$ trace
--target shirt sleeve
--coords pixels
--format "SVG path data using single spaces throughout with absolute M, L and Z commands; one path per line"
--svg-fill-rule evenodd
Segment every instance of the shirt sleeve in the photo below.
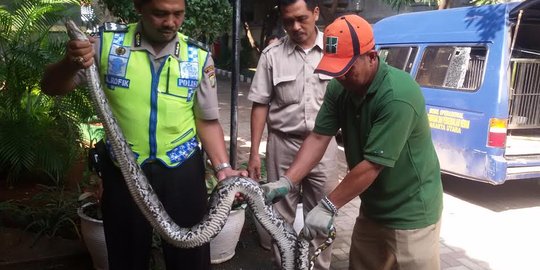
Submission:
M 209 53 L 206 60 L 203 70 L 202 75 L 201 82 L 195 94 L 194 111 L 196 118 L 207 120 L 212 120 L 219 119 L 219 112 L 217 92 L 217 86 L 215 70 L 214 63 L 210 53 Z
M 372 162 L 388 167 L 394 167 L 395 163 L 398 159 L 402 151 L 406 145 L 417 121 L 418 117 L 417 113 L 411 105 L 403 101 L 395 100 L 383 106 L 375 118 L 364 150 L 364 158 Z
M 338 92 L 338 82 L 335 80 L 331 80 L 327 87 L 322 105 L 318 113 L 315 121 L 314 132 L 322 135 L 335 136 L 339 128 L 339 106 L 338 101 L 339 97 Z
M 250 90 L 248 94 L 248 100 L 258 103 L 265 104 L 269 104 L 271 100 L 272 96 L 272 91 L 273 87 L 272 80 L 272 70 L 268 62 L 268 58 L 267 53 L 263 53 L 260 57 L 257 66 L 256 72 L 253 79 Z

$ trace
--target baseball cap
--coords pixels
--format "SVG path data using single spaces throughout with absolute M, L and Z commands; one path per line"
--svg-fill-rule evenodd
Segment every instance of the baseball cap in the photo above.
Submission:
M 337 18 L 329 25 L 324 29 L 324 54 L 319 64 L 314 72 L 324 74 L 335 77 L 340 77 L 346 73 L 359 56 L 374 48 L 374 41 L 372 26 L 364 19 L 357 15 L 346 15 Z

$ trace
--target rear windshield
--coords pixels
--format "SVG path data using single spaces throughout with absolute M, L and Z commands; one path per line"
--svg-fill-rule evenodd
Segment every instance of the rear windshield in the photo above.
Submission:
M 416 80 L 421 86 L 453 89 L 469 91 L 475 91 L 480 87 L 484 73 L 487 48 L 480 46 L 429 46 L 425 48 L 416 76 Z

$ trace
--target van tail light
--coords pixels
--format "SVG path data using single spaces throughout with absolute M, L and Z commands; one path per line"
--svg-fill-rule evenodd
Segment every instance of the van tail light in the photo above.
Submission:
M 504 148 L 505 146 L 506 139 L 507 133 L 507 119 L 505 119 L 491 118 L 490 120 L 488 136 L 488 147 Z

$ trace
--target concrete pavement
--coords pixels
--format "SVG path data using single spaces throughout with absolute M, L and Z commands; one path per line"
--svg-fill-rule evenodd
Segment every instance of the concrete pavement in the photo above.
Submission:
M 535 260 L 536 246 L 540 241 L 537 231 L 540 225 L 540 187 L 533 182 L 508 183 L 499 187 L 443 176 L 443 182 L 445 189 L 443 219 L 440 244 L 441 256 L 441 269 L 446 270 L 531 269 L 540 269 L 540 264 Z M 337 238 L 334 245 L 331 269 L 348 269 L 348 262 L 351 234 L 360 203 L 358 197 L 340 209 L 340 215 L 336 218 Z M 214 266 L 215 269 L 271 269 L 270 253 L 252 244 L 257 238 L 255 230 L 245 229 L 235 257 L 230 262 Z M 244 79 L 239 85 L 238 100 L 238 122 L 237 153 L 239 166 L 248 161 L 250 143 L 250 129 L 249 124 L 251 104 L 247 99 L 249 87 L 248 79 Z M 230 79 L 225 72 L 218 76 L 218 89 L 221 118 L 220 118 L 227 140 L 230 140 Z M 516 239 L 512 236 L 525 226 L 515 223 L 507 224 L 507 218 L 526 222 L 526 228 L 531 231 L 524 232 L 523 238 Z M 342 148 L 339 156 L 340 178 L 344 176 L 347 170 Z M 499 202 L 492 194 L 508 197 L 506 202 Z M 266 137 L 263 137 L 260 154 L 264 155 Z M 474 200 L 487 200 L 479 207 Z M 509 189 L 514 189 L 516 194 L 507 194 Z M 502 208 L 499 212 L 488 208 Z M 491 243 L 490 239 L 500 239 Z

